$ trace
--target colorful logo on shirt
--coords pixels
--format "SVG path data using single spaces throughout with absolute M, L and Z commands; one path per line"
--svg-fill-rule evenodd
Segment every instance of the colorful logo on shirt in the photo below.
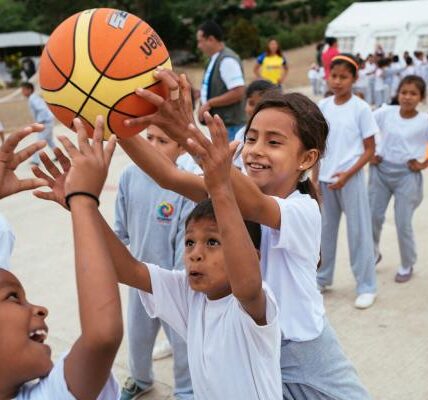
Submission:
M 157 219 L 162 222 L 170 222 L 172 218 L 172 216 L 174 212 L 174 208 L 172 204 L 166 201 L 162 201 L 157 207 Z

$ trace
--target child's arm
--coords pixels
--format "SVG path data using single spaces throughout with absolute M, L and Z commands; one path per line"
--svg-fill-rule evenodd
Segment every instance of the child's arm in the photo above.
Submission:
M 193 141 L 189 144 L 200 158 L 204 172 L 204 179 L 213 203 L 218 227 L 222 240 L 221 244 L 224 254 L 226 271 L 229 279 L 233 295 L 238 299 L 242 306 L 258 325 L 266 325 L 266 297 L 263 288 L 258 256 L 246 228 L 235 198 L 230 177 L 232 158 L 227 139 L 227 132 L 220 118 L 206 120 L 212 136 L 212 143 L 208 140 L 201 143 Z
M 178 169 L 167 157 L 158 151 L 145 139 L 138 135 L 127 139 L 121 139 L 119 143 L 124 150 L 133 161 L 139 167 L 150 176 L 164 189 L 174 191 L 196 202 L 206 199 L 207 195 L 203 180 L 200 176 Z
M 43 125 L 37 124 L 32 124 L 32 125 L 10 135 L 0 148 L 0 199 L 22 191 L 34 189 L 43 186 L 47 184 L 46 180 L 38 178 L 23 179 L 19 179 L 15 173 L 16 168 L 23 162 L 45 146 L 46 142 L 42 141 L 38 141 L 15 153 L 15 149 L 22 140 L 33 132 L 39 132 L 44 129 Z
M 148 271 L 147 266 L 134 258 L 126 247 L 117 237 L 100 213 L 99 212 L 98 217 L 103 229 L 103 234 L 108 246 L 113 264 L 117 274 L 117 278 L 119 282 L 142 290 L 151 293 L 151 283 Z M 36 177 L 46 180 L 51 190 L 50 192 L 39 191 L 35 191 L 34 195 L 40 199 L 54 201 L 66 208 L 65 199 L 65 190 L 64 185 L 71 166 L 70 161 L 59 148 L 55 148 L 54 152 L 63 170 L 62 173 L 43 151 L 39 156 L 49 174 L 42 172 L 39 167 L 33 167 L 33 172 Z
M 191 105 L 189 108 L 190 86 L 183 75 L 178 78 L 172 71 L 162 70 L 156 73 L 156 77 L 162 81 L 169 91 L 173 92 L 179 89 L 181 94 L 178 100 L 168 100 L 148 91 L 137 90 L 137 94 L 157 107 L 159 112 L 151 115 L 137 118 L 127 121 L 128 125 L 145 127 L 151 124 L 159 126 L 174 140 L 192 154 L 193 148 L 188 146 L 188 139 L 192 138 L 199 142 L 210 142 L 200 131 L 196 129 L 191 116 Z M 231 173 L 233 185 L 238 204 L 245 219 L 278 229 L 280 225 L 280 211 L 277 202 L 269 196 L 263 194 L 259 188 L 249 178 L 233 168 Z M 171 186 L 166 187 L 195 200 L 203 200 L 203 190 L 200 178 L 188 173 L 181 173 L 182 185 L 188 185 L 187 195 L 182 191 L 177 190 L 177 180 L 170 179 Z M 141 148 L 135 147 L 134 161 L 159 183 L 159 178 L 154 177 L 155 173 L 169 175 L 162 170 L 168 164 L 164 161 L 161 168 L 154 160 L 150 169 L 144 166 L 148 159 L 142 156 L 137 160 L 137 156 Z M 197 198 L 188 196 L 192 189 L 194 194 L 198 190 L 201 196 Z M 211 118 L 209 113 L 205 113 L 206 118 Z M 149 147 L 148 151 L 152 152 Z
M 79 150 L 65 137 L 59 138 L 72 160 L 70 169 L 65 180 L 65 195 L 74 194 L 69 200 L 73 226 L 75 253 L 75 265 L 81 327 L 81 333 L 64 362 L 64 375 L 70 392 L 78 399 L 95 400 L 104 386 L 110 374 L 111 368 L 123 335 L 123 325 L 119 292 L 116 275 L 107 244 L 103 236 L 103 231 L 96 200 L 90 196 L 98 198 L 105 180 L 115 145 L 114 136 L 110 140 L 104 150 L 102 145 L 103 125 L 101 120 L 97 120 L 92 146 L 88 142 L 86 133 L 81 122 L 77 119 L 74 124 L 78 132 Z

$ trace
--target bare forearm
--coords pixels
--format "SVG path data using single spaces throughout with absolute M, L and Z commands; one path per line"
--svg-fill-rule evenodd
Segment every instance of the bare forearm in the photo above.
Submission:
M 231 185 L 225 184 L 222 188 L 210 193 L 211 195 L 217 222 L 222 241 L 226 269 L 233 295 L 237 298 L 254 319 L 262 321 L 265 317 L 265 301 L 262 286 L 262 280 L 258 257 L 243 220 L 234 195 L 232 190 Z M 239 243 L 238 248 L 235 243 Z
M 120 141 L 120 145 L 137 166 L 141 168 L 146 173 L 164 189 L 173 191 L 196 202 L 202 201 L 207 198 L 205 187 L 202 178 L 196 175 L 180 170 L 164 155 L 158 151 L 145 140 L 142 137 L 138 136 L 133 138 Z
M 278 206 L 275 200 L 268 196 L 264 195 L 254 182 L 252 182 L 250 178 L 244 175 L 236 168 L 232 167 L 231 174 L 231 178 L 233 189 L 239 208 L 244 219 L 262 224 L 274 228 L 278 228 L 280 225 L 280 215 Z
M 374 154 L 374 149 L 370 148 L 366 148 L 362 155 L 360 157 L 357 161 L 351 168 L 347 170 L 347 173 L 350 177 L 357 173 L 360 170 L 370 161 Z
M 230 90 L 223 94 L 219 96 L 209 99 L 209 106 L 212 108 L 224 107 L 238 102 L 242 100 L 244 98 L 245 94 L 245 88 L 243 85 L 242 87 L 238 87 Z
M 90 342 L 95 345 L 99 342 L 101 346 L 107 342 L 119 344 L 123 335 L 121 306 L 116 273 L 103 234 L 103 230 L 99 220 L 97 205 L 94 200 L 81 196 L 71 198 L 71 208 L 75 247 L 76 278 L 79 298 L 80 314 L 82 330 L 82 337 L 88 337 Z

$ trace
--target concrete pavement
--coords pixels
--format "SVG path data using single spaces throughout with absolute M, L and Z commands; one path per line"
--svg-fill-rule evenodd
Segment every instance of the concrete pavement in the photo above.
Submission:
M 379 295 L 375 305 L 370 309 L 362 311 L 353 308 L 355 286 L 349 265 L 345 226 L 342 222 L 338 250 L 336 278 L 332 290 L 325 293 L 327 314 L 339 337 L 347 354 L 351 359 L 375 400 L 428 400 L 428 309 L 428 202 L 426 198 L 416 213 L 414 220 L 419 257 L 414 277 L 410 282 L 401 285 L 394 283 L 393 278 L 399 262 L 399 256 L 391 203 L 389 208 L 382 239 L 382 249 L 383 259 L 377 269 Z M 47 306 L 50 311 L 48 322 L 50 328 L 49 343 L 52 347 L 54 358 L 69 348 L 79 333 L 79 324 L 74 276 L 74 261 L 70 219 L 69 214 L 54 203 L 45 202 L 35 198 L 27 192 L 0 201 L 0 211 L 9 219 L 17 237 L 13 260 L 13 271 L 23 283 L 30 301 Z M 124 152 L 118 147 L 114 156 L 106 186 L 101 198 L 101 210 L 109 222 L 113 223 L 115 194 L 120 173 L 129 160 Z M 149 400 L 172 399 L 172 359 L 168 358 L 154 363 L 156 382 L 155 390 L 145 397 Z M 124 381 L 127 375 L 126 338 L 114 365 L 114 371 L 120 381 Z M 29 164 L 24 164 L 19 171 L 20 176 L 31 175 Z M 126 316 L 127 290 L 122 288 L 123 309 Z M 57 134 L 67 130 L 59 125 L 55 130 Z M 427 173 L 425 172 L 425 193 L 427 193 Z

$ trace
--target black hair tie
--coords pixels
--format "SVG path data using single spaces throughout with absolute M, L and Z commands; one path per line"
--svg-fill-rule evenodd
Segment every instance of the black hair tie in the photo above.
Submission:
M 98 197 L 93 194 L 88 192 L 78 191 L 76 192 L 72 192 L 65 196 L 65 202 L 68 209 L 70 210 L 70 205 L 69 203 L 71 198 L 75 196 L 85 196 L 93 199 L 97 204 L 98 207 L 100 204 Z

